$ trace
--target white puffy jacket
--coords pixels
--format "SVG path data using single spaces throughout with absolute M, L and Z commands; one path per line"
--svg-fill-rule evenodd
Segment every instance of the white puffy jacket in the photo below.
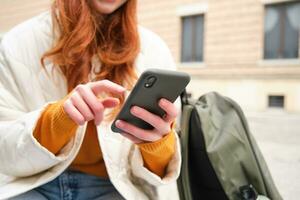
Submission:
M 59 70 L 55 69 L 52 75 L 51 70 L 53 65 L 46 62 L 46 68 L 50 76 L 41 68 L 40 59 L 43 53 L 53 46 L 52 24 L 50 13 L 46 12 L 17 26 L 4 36 L 0 46 L 0 199 L 4 199 L 18 195 L 53 180 L 67 168 L 74 159 L 80 148 L 86 128 L 86 124 L 78 128 L 75 137 L 60 151 L 59 155 L 54 155 L 41 145 L 33 136 L 33 131 L 42 111 L 48 104 L 61 99 L 67 94 L 66 80 Z M 176 180 L 179 174 L 181 162 L 179 143 L 177 137 L 176 152 L 168 166 L 166 175 L 162 179 L 143 166 L 143 161 L 138 147 L 119 134 L 111 132 L 109 123 L 103 123 L 97 127 L 98 137 L 109 176 L 114 186 L 128 200 L 161 199 L 167 199 L 174 200 L 178 199 Z M 139 74 L 149 67 L 174 69 L 175 65 L 169 50 L 166 45 L 158 36 L 144 28 L 139 27 L 139 31 L 141 43 L 141 50 L 135 62 L 136 69 Z M 99 63 L 94 62 L 92 67 L 99 67 Z

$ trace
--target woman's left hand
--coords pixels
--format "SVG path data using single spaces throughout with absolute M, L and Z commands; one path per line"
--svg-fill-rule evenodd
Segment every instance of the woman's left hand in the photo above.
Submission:
M 116 126 L 120 129 L 124 131 L 122 135 L 129 139 L 136 144 L 140 143 L 149 142 L 155 142 L 163 137 L 171 131 L 171 126 L 177 116 L 177 110 L 175 105 L 169 101 L 165 99 L 160 99 L 159 105 L 167 114 L 162 118 L 142 108 L 134 105 L 131 109 L 131 114 L 139 118 L 153 126 L 155 128 L 152 130 L 145 130 L 137 127 L 131 124 L 121 120 L 116 120 Z

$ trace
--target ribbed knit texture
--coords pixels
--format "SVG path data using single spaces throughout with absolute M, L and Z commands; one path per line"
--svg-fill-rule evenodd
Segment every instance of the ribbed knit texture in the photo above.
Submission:
M 141 151 L 142 156 L 144 161 L 144 166 L 162 178 L 165 174 L 165 170 L 167 165 L 171 159 L 175 151 L 174 144 L 175 146 L 175 134 L 173 130 L 172 132 L 168 134 L 161 139 L 155 142 L 151 143 L 146 143 L 140 144 L 138 145 Z
M 56 154 L 60 151 L 62 147 L 68 143 L 68 142 L 73 136 L 78 126 L 65 112 L 62 105 L 64 101 L 64 99 L 56 103 L 48 105 L 42 114 L 36 126 L 33 134 L 36 139 L 46 148 L 54 154 Z

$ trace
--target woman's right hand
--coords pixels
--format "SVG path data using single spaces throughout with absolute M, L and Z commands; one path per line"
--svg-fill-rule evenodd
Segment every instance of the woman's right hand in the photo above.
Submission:
M 86 84 L 81 84 L 76 87 L 68 96 L 63 105 L 64 110 L 69 117 L 76 123 L 79 125 L 83 125 L 86 121 L 94 120 L 95 125 L 99 125 L 102 121 L 104 117 L 104 110 L 107 108 L 111 108 L 115 107 L 120 103 L 118 98 L 108 97 L 101 99 L 98 98 L 97 95 L 107 92 L 107 93 L 111 93 L 119 95 L 123 95 L 126 90 L 125 88 L 119 85 L 108 80 L 101 80 L 94 82 L 90 82 Z

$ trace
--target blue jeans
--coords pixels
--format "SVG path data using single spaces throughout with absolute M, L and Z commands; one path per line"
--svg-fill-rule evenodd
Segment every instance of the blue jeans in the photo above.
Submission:
M 79 172 L 71 171 L 67 170 L 55 179 L 52 181 L 30 191 L 10 199 L 13 200 L 68 200 L 124 200 L 124 199 L 113 186 L 109 179 L 103 178 L 98 177 Z

